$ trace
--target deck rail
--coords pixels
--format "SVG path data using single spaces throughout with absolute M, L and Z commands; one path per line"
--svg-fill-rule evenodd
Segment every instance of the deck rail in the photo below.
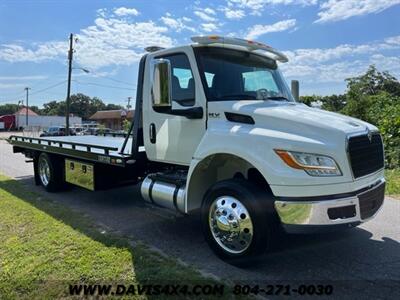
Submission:
M 58 141 L 49 139 L 18 136 L 13 135 L 9 137 L 10 142 L 11 141 L 16 141 L 27 142 L 31 143 L 36 140 L 38 145 L 43 145 L 52 146 L 59 144 L 57 145 L 61 148 L 65 148 L 64 145 L 70 145 L 73 150 L 76 150 L 76 147 L 81 147 L 86 148 L 87 153 L 88 152 L 94 152 L 91 150 L 96 149 L 104 151 L 104 155 L 109 155 L 110 151 L 117 151 L 120 149 L 117 147 L 113 147 L 97 145 L 90 145 L 82 143 L 71 142 L 63 141 Z

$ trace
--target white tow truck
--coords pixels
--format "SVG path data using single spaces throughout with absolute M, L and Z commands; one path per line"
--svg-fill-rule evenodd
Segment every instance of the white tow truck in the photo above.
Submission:
M 278 62 L 287 62 L 287 56 L 265 44 L 235 38 L 218 36 L 192 37 L 193 44 L 167 49 L 151 46 L 140 60 L 134 121 L 127 137 L 75 136 L 36 138 L 13 136 L 9 138 L 15 152 L 22 152 L 34 162 L 35 181 L 51 193 L 57 191 L 67 184 L 74 184 L 94 191 L 124 184 L 141 184 L 141 194 L 146 201 L 187 214 L 200 210 L 205 238 L 210 246 L 219 257 L 232 263 L 241 262 L 257 257 L 273 244 L 273 233 L 282 228 L 289 233 L 303 233 L 328 229 L 333 230 L 355 226 L 374 217 L 383 204 L 385 183 L 384 174 L 384 156 L 382 140 L 376 127 L 360 120 L 297 103 L 278 69 Z

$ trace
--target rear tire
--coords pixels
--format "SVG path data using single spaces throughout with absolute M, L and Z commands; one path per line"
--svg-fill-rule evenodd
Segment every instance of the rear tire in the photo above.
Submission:
M 243 179 L 229 179 L 214 184 L 208 191 L 204 197 L 201 212 L 203 232 L 207 242 L 216 255 L 228 263 L 243 267 L 255 262 L 259 256 L 272 247 L 273 241 L 273 237 L 278 228 L 278 224 L 271 194 L 267 191 Z
M 64 168 L 62 159 L 55 156 L 50 155 L 46 153 L 41 153 L 38 158 L 37 166 L 36 173 L 37 171 L 37 176 L 41 185 L 49 192 L 56 192 L 62 189 L 64 185 L 64 171 L 63 173 Z

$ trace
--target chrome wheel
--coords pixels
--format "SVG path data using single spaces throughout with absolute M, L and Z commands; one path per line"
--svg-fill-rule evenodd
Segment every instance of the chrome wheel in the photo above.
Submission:
M 220 196 L 211 204 L 209 212 L 209 226 L 213 237 L 218 244 L 226 251 L 233 254 L 239 254 L 245 251 L 250 246 L 253 236 L 253 226 L 250 214 L 244 205 L 237 199 L 231 196 Z
M 43 186 L 47 186 L 49 184 L 50 178 L 50 168 L 47 160 L 45 159 L 40 159 L 38 168 L 39 170 L 39 176 Z

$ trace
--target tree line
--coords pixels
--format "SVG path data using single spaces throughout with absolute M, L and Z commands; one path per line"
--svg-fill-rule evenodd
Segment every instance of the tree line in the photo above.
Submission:
M 83 94 L 79 93 L 77 94 L 71 95 L 70 113 L 76 116 L 80 117 L 84 120 L 88 120 L 94 113 L 100 110 L 113 110 L 122 109 L 123 107 L 119 105 L 111 104 L 106 104 L 100 99 L 96 97 L 90 97 Z M 66 106 L 66 101 L 55 101 L 55 100 L 43 104 L 42 109 L 37 106 L 29 106 L 30 109 L 37 113 L 41 115 L 46 115 L 65 116 Z M 6 104 L 4 105 L 0 105 L 0 115 L 13 114 L 22 107 L 15 104 Z
M 346 79 L 347 85 L 347 89 L 346 93 L 341 95 L 319 96 L 304 96 L 300 98 L 301 102 L 310 105 L 318 103 L 323 109 L 348 115 L 365 121 L 373 124 L 378 127 L 382 135 L 384 143 L 387 168 L 400 168 L 400 81 L 388 72 L 381 72 L 372 64 L 363 75 Z
M 386 167 L 391 168 L 400 168 L 400 83 L 398 79 L 393 76 L 388 72 L 379 72 L 373 64 L 363 75 L 346 79 L 347 85 L 346 93 L 340 95 L 320 96 L 314 95 L 300 97 L 300 101 L 308 105 L 319 103 L 323 109 L 348 115 L 376 125 L 379 129 L 382 135 L 384 142 L 386 157 Z M 110 104 L 106 104 L 100 99 L 96 97 L 92 97 L 79 93 L 71 96 L 71 103 L 70 112 L 75 115 L 81 117 L 86 120 L 97 111 L 102 110 L 108 110 L 121 109 L 121 105 Z M 51 101 L 44 104 L 42 109 L 35 106 L 29 106 L 32 110 L 42 115 L 65 115 L 65 101 Z M 18 108 L 16 104 L 7 104 L 0 106 L 0 115 L 15 113 Z

